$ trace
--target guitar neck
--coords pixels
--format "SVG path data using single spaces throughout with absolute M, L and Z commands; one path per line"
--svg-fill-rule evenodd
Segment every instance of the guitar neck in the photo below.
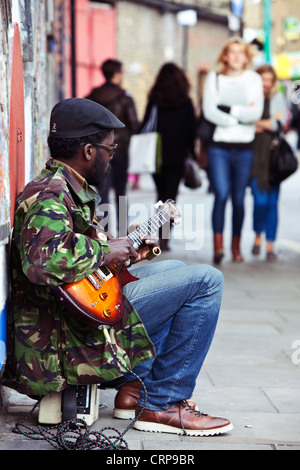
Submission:
M 153 216 L 145 222 L 141 224 L 132 232 L 127 236 L 131 241 L 139 246 L 143 243 L 145 235 L 148 236 L 153 235 L 161 227 L 170 220 L 169 213 L 167 208 L 163 208 Z

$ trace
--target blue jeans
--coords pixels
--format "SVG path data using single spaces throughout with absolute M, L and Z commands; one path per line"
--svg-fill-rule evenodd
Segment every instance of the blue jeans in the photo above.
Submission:
M 271 190 L 265 190 L 261 191 L 257 183 L 257 178 L 254 178 L 251 183 L 251 187 L 254 200 L 253 223 L 253 227 L 256 234 L 265 233 L 267 241 L 274 242 L 276 238 L 277 227 L 278 223 L 278 209 L 279 189 L 279 185 L 271 186 Z
M 232 205 L 232 234 L 240 237 L 244 218 L 244 197 L 246 188 L 250 181 L 253 157 L 253 153 L 252 149 L 246 148 L 242 149 L 234 148 L 227 148 L 211 145 L 208 148 L 208 160 L 210 180 L 214 191 L 215 198 L 212 217 L 213 233 L 223 233 L 224 226 L 225 210 L 227 200 L 231 195 Z
M 182 261 L 170 260 L 153 263 L 145 266 L 130 269 L 132 273 L 140 280 L 127 284 L 123 289 L 124 293 L 138 312 L 156 349 L 156 357 L 137 366 L 133 370 L 143 380 L 147 390 L 147 409 L 162 410 L 167 409 L 177 402 L 182 400 L 191 398 L 198 375 L 208 351 L 213 338 L 218 318 L 223 289 L 223 276 L 221 272 L 211 266 L 201 265 L 186 266 Z M 123 382 L 135 379 L 129 372 L 123 378 Z M 142 386 L 139 404 L 143 405 L 144 396 Z

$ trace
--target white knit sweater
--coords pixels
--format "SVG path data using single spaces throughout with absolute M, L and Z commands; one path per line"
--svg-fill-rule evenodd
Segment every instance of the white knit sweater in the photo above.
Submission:
M 210 72 L 207 76 L 205 84 L 203 100 L 203 113 L 206 118 L 217 125 L 214 134 L 213 141 L 216 142 L 233 143 L 231 144 L 249 143 L 254 140 L 255 132 L 255 127 L 254 123 L 261 118 L 263 111 L 263 105 L 264 101 L 262 81 L 260 76 L 256 72 L 249 70 L 245 70 L 241 75 L 234 77 L 223 75 L 216 75 L 216 72 Z M 230 113 L 223 112 L 217 108 L 218 105 L 224 105 L 230 107 Z

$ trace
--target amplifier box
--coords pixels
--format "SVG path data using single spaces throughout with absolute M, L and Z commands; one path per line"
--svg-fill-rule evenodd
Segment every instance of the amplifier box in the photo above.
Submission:
M 38 422 L 41 424 L 55 425 L 75 418 L 85 420 L 90 427 L 98 418 L 99 414 L 99 403 L 100 391 L 97 385 L 79 385 L 77 386 L 72 386 L 61 392 L 54 393 L 49 393 L 43 397 L 39 405 Z

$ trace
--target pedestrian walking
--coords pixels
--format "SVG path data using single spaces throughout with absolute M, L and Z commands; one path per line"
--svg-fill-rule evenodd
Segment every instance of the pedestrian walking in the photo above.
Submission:
M 115 199 L 117 211 L 117 226 L 119 226 L 120 218 L 120 197 L 127 195 L 128 163 L 128 148 L 131 135 L 138 131 L 139 125 L 135 104 L 133 98 L 127 91 L 122 88 L 122 84 L 124 75 L 124 71 L 122 62 L 116 59 L 108 59 L 101 65 L 101 69 L 106 81 L 103 85 L 94 88 L 86 98 L 94 101 L 102 105 L 108 109 L 120 119 L 124 123 L 126 127 L 115 130 L 115 137 L 118 142 L 118 148 L 114 159 L 111 164 L 111 172 L 107 180 L 106 186 L 101 192 L 101 204 L 109 204 L 109 194 L 110 188 L 113 188 L 115 195 Z M 127 227 L 127 216 L 123 216 L 121 220 L 125 219 L 125 234 Z
M 253 142 L 255 134 L 255 122 L 261 117 L 263 109 L 263 93 L 261 77 L 254 71 L 250 70 L 253 54 L 251 46 L 247 44 L 240 38 L 231 38 L 223 47 L 218 58 L 217 63 L 219 68 L 217 72 L 211 71 L 207 76 L 204 90 L 203 103 L 203 113 L 206 119 L 215 125 L 212 141 L 208 144 L 208 157 L 209 173 L 215 197 L 212 218 L 212 222 L 214 241 L 214 263 L 219 264 L 224 256 L 223 239 L 223 233 L 225 218 L 225 209 L 228 198 L 231 197 L 232 205 L 232 261 L 237 262 L 244 261 L 240 249 L 240 242 L 244 216 L 244 196 L 246 188 L 250 181 L 253 158 Z
M 279 184 L 270 184 L 270 158 L 271 152 L 270 147 L 273 137 L 273 133 L 277 131 L 279 126 L 284 127 L 287 121 L 288 113 L 288 107 L 284 95 L 278 91 L 278 83 L 276 73 L 274 69 L 271 65 L 266 64 L 258 68 L 257 71 L 262 78 L 264 95 L 264 109 L 262 117 L 256 124 L 256 131 L 254 145 L 254 156 L 251 187 L 254 200 L 253 227 L 256 235 L 252 251 L 253 255 L 259 255 L 261 247 L 261 235 L 265 234 L 267 245 L 267 250 L 266 259 L 269 261 L 275 261 L 274 245 L 278 222 L 278 216 Z
M 162 143 L 162 160 L 159 172 L 155 173 L 153 176 L 157 192 L 157 199 L 164 201 L 169 198 L 175 200 L 177 196 L 180 181 L 184 173 L 184 160 L 190 155 L 194 156 L 195 130 L 195 113 L 193 104 L 189 95 L 190 91 L 190 83 L 183 69 L 174 63 L 167 63 L 162 66 L 150 91 L 148 97 L 148 101 L 143 121 L 143 125 L 147 122 L 150 116 L 152 108 L 156 106 L 158 111 L 157 122 L 157 132 L 161 135 Z M 168 249 L 168 231 L 165 231 L 166 237 L 160 236 L 161 241 L 160 245 L 163 250 Z

